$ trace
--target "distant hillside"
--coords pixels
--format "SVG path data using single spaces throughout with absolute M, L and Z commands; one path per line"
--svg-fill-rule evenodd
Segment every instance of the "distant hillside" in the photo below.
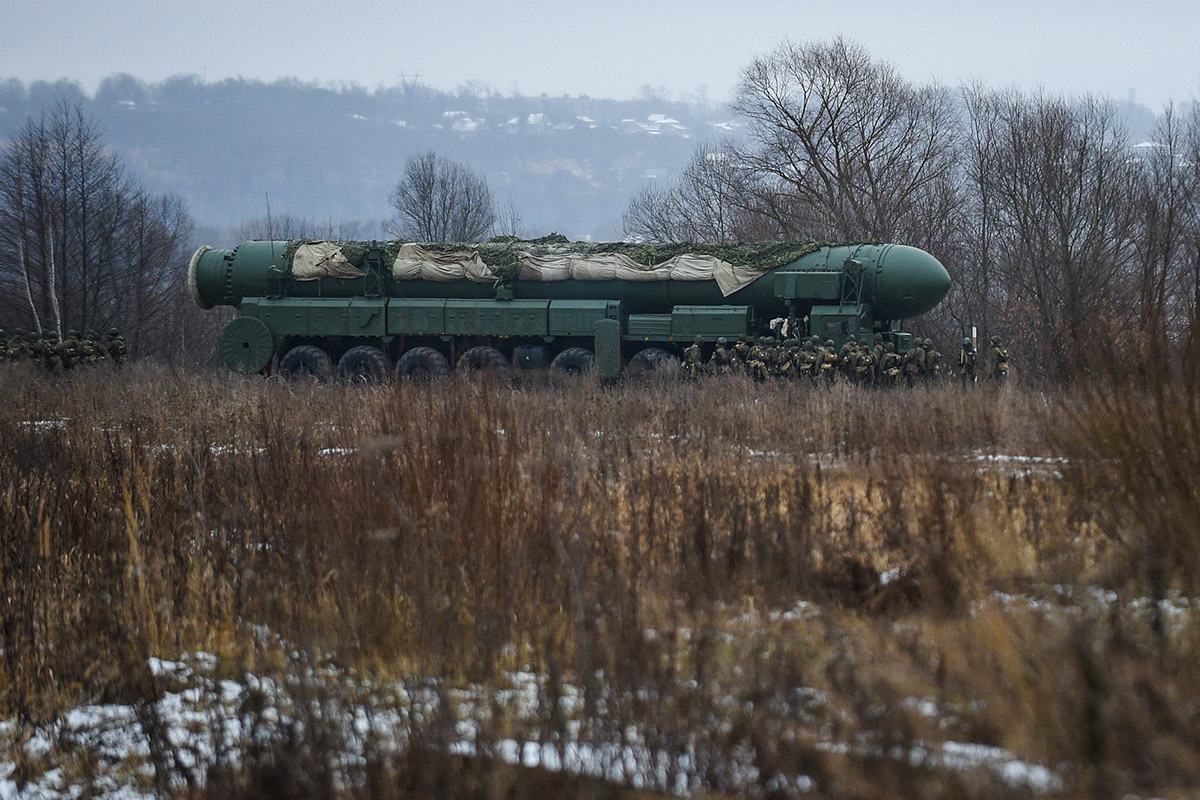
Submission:
M 538 236 L 555 230 L 573 239 L 611 239 L 621 236 L 621 216 L 630 195 L 652 177 L 672 175 L 683 167 L 697 142 L 736 130 L 728 111 L 655 98 L 635 101 L 611 101 L 585 97 L 507 96 L 464 90 L 452 95 L 418 84 L 368 90 L 357 86 L 328 88 L 289 80 L 271 84 L 236 79 L 208 85 L 195 77 L 179 77 L 148 86 L 126 75 L 107 79 L 92 98 L 84 95 L 76 84 L 0 82 L 0 133 L 6 137 L 57 97 L 83 104 L 85 112 L 102 121 L 106 140 L 150 189 L 182 195 L 199 225 L 222 234 L 247 219 L 266 215 L 268 197 L 272 213 L 331 223 L 363 223 L 373 231 L 389 213 L 388 198 L 409 156 L 427 150 L 468 162 L 486 175 L 499 204 L 511 196 L 522 218 L 522 233 Z

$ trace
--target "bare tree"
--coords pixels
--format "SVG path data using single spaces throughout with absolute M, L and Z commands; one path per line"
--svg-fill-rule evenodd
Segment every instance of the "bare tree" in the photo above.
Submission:
M 518 238 L 522 237 L 522 216 L 520 210 L 511 194 L 509 194 L 500 210 L 496 225 L 498 234 Z
M 378 222 L 346 221 L 336 221 L 332 219 L 318 222 L 288 214 L 279 214 L 248 219 L 234 227 L 229 234 L 231 241 L 236 242 L 258 239 L 269 240 L 318 239 L 334 241 L 346 241 L 379 238 Z
M 468 165 L 439 157 L 433 150 L 407 160 L 404 174 L 391 195 L 390 202 L 396 214 L 389 222 L 389 232 L 402 238 L 421 241 L 444 241 L 467 242 L 479 241 L 490 236 L 496 218 L 493 197 L 485 178 Z
M 1073 104 L 1059 97 L 1010 95 L 1000 98 L 995 121 L 996 149 L 986 185 L 994 206 L 994 234 L 997 277 L 1003 282 L 1009 325 L 1031 326 L 1027 333 L 1037 361 L 1067 375 L 1087 366 L 1095 339 L 1115 336 L 1117 331 L 1129 329 L 1134 311 L 1127 265 L 1134 261 L 1137 214 L 1135 200 L 1135 172 L 1130 163 L 1128 145 L 1111 104 L 1089 97 Z
M 700 144 L 679 178 L 664 185 L 648 184 L 632 199 L 623 217 L 625 235 L 638 240 L 661 242 L 722 242 L 777 238 L 780 231 L 769 214 L 763 212 L 761 191 L 755 173 L 744 168 L 729 147 L 712 144 Z
M 0 292 L 0 317 L 39 331 L 117 327 L 125 330 L 131 350 L 143 352 L 171 318 L 163 312 L 172 293 L 183 289 L 182 249 L 192 224 L 180 199 L 150 196 L 137 185 L 114 155 L 105 151 L 97 125 L 83 115 L 81 107 L 60 102 L 27 123 L 0 158 L 0 284 L 8 291 Z
M 908 226 L 907 219 L 920 211 L 917 204 L 952 173 L 956 158 L 957 112 L 952 95 L 939 85 L 914 86 L 903 80 L 891 64 L 873 59 L 865 48 L 840 37 L 832 41 L 801 44 L 786 42 L 770 53 L 755 59 L 743 72 L 732 107 L 750 121 L 749 144 L 738 152 L 744 165 L 759 174 L 776 197 L 764 206 L 774 213 L 790 238 L 811 235 L 891 240 Z

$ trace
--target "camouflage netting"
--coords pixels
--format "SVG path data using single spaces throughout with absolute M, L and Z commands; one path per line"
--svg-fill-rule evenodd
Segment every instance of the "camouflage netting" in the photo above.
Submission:
M 393 267 L 393 277 L 398 280 L 418 279 L 444 281 L 467 279 L 480 282 L 546 281 L 573 279 L 586 280 L 716 280 L 724 295 L 731 294 L 767 272 L 789 264 L 835 242 L 772 242 L 721 244 L 676 243 L 671 244 L 571 243 L 557 233 L 531 241 L 502 236 L 481 244 L 386 242 L 337 242 L 349 266 L 362 267 L 370 247 L 382 248 Z M 289 264 L 306 241 L 291 241 L 284 253 L 284 262 Z

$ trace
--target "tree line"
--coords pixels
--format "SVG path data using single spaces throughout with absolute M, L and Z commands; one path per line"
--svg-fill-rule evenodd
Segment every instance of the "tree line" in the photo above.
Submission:
M 89 329 L 99 332 L 117 328 L 140 355 L 166 355 L 178 350 L 185 273 L 181 269 L 193 224 L 182 199 L 173 196 L 148 193 L 103 144 L 101 130 L 78 106 L 60 100 L 29 119 L 0 155 L 0 327 L 64 336 L 74 329 L 82 337 Z
M 700 144 L 677 180 L 645 187 L 632 199 L 623 217 L 626 235 L 650 241 L 734 241 L 807 238 L 908 243 L 935 253 L 951 272 L 955 288 L 939 308 L 916 323 L 920 332 L 951 343 L 978 328 L 981 338 L 1001 333 L 1026 373 L 1071 377 L 1096 371 L 1116 358 L 1132 369 L 1152 358 L 1194 353 L 1193 341 L 1200 316 L 1200 105 L 1183 114 L 1168 106 L 1160 116 L 1151 142 L 1135 147 L 1120 124 L 1116 105 L 1097 96 L 1074 99 L 969 84 L 956 91 L 934 83 L 915 85 L 857 43 L 842 39 L 801 43 L 785 42 L 744 68 L 732 105 L 750 124 L 745 138 Z
M 819 239 L 907 242 L 937 255 L 952 273 L 953 290 L 942 306 L 916 323 L 917 332 L 951 344 L 977 327 L 981 339 L 1001 333 L 1023 373 L 1072 376 L 1094 371 L 1098 358 L 1130 364 L 1175 353 L 1192 354 L 1200 306 L 1200 107 L 1161 113 L 1151 143 L 1133 148 L 1113 103 L 1097 97 L 1073 99 L 972 85 L 955 90 L 933 83 L 915 85 L 857 43 L 839 39 L 785 44 L 754 59 L 742 72 L 732 107 L 748 123 L 747 136 L 699 144 L 678 180 L 644 186 L 630 201 L 623 218 L 625 234 L 644 241 L 720 242 Z M 0 328 L 56 331 L 119 328 L 135 354 L 169 356 L 210 346 L 220 315 L 196 313 L 185 288 L 192 222 L 182 199 L 149 193 L 104 145 L 99 127 L 78 104 L 59 99 L 31 117 L 0 153 Z M 496 234 L 520 234 L 520 214 L 511 198 L 500 208 L 483 175 L 467 164 L 427 151 L 408 159 L 391 195 L 388 234 L 408 239 L 474 241 Z M 269 215 L 242 223 L 235 238 L 363 238 L 363 226 Z

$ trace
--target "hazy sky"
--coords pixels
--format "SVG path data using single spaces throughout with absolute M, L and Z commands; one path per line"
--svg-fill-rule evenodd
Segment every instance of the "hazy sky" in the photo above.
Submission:
M 912 81 L 935 79 L 953 85 L 976 78 L 996 87 L 1042 88 L 1055 93 L 1101 93 L 1122 99 L 1133 89 L 1138 100 L 1156 110 L 1169 99 L 1179 102 L 1200 98 L 1200 4 L 1193 0 L 1083 1 L 1035 0 L 747 0 L 717 4 L 693 0 L 603 0 L 581 3 L 510 0 L 490 3 L 467 0 L 292 0 L 286 3 L 249 0 L 4 0 L 0 12 L 0 78 L 79 80 L 89 92 L 107 75 L 123 71 L 151 82 L 176 74 L 197 74 L 211 81 L 233 76 L 270 80 L 285 76 L 318 81 L 354 81 L 368 87 L 399 82 L 401 74 L 447 91 L 468 80 L 478 80 L 503 92 L 579 94 L 622 99 L 635 96 L 642 85 L 664 86 L 680 98 L 705 86 L 710 100 L 727 100 L 743 66 L 784 39 L 824 39 L 840 34 L 860 41 L 876 56 L 893 62 Z

